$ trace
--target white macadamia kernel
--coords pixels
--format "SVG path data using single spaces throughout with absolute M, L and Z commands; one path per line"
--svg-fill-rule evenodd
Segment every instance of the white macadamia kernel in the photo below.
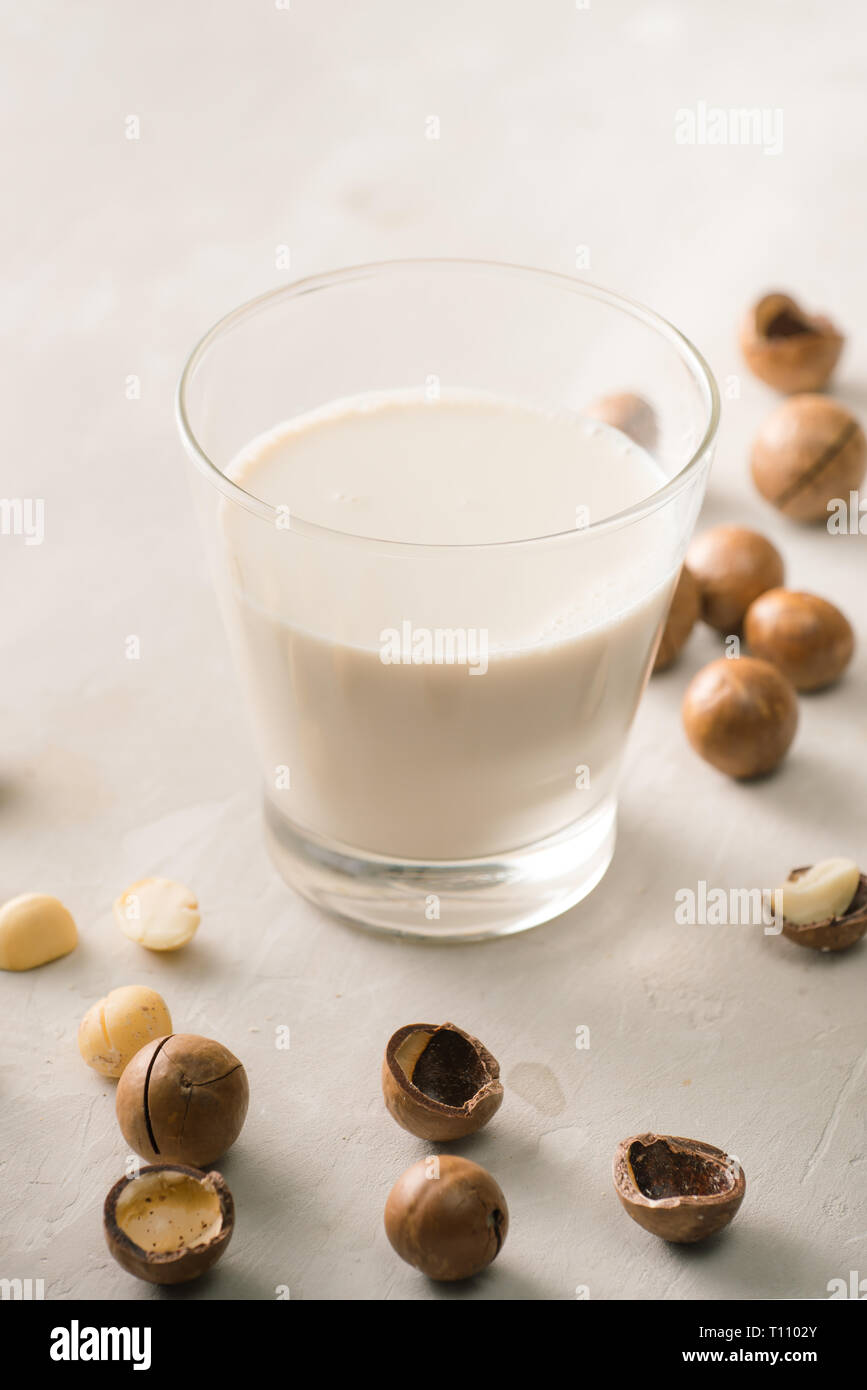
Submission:
M 149 987 L 135 985 L 117 988 L 93 1005 L 82 1019 L 78 1036 L 79 1050 L 84 1061 L 102 1075 L 118 1078 L 134 1055 L 149 1041 L 172 1034 L 172 1023 L 168 1008 L 160 995 Z
M 840 916 L 848 909 L 854 897 L 860 881 L 860 871 L 855 863 L 845 858 L 837 857 L 821 861 L 796 878 L 788 880 L 780 889 L 783 916 L 795 925 L 805 925 Z
M 190 889 L 179 883 L 165 878 L 146 878 L 132 884 L 114 903 L 114 916 L 125 935 L 134 942 L 154 951 L 172 951 L 186 945 L 196 932 L 200 921 L 197 899 Z
M 68 910 L 57 898 L 45 894 L 29 893 L 11 899 L 0 908 L 0 969 L 12 971 L 25 971 L 44 964 L 67 954 L 75 948 L 78 939 L 75 922 Z

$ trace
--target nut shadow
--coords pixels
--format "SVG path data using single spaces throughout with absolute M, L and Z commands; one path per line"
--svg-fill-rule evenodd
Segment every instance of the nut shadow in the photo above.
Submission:
M 817 1300 L 827 1295 L 827 1260 L 817 1256 L 808 1242 L 800 1243 L 786 1233 L 749 1218 L 695 1245 L 670 1246 L 671 1256 L 680 1264 L 700 1267 L 706 1263 L 713 1266 L 714 1298 L 759 1300 L 792 1298 L 792 1270 L 796 1270 L 798 1288 L 811 1287 Z M 697 1299 L 705 1296 L 702 1291 L 696 1291 Z
M 499 1258 L 497 1263 L 481 1273 L 470 1278 L 450 1283 L 440 1283 L 430 1280 L 426 1281 L 430 1298 L 435 1301 L 563 1301 L 562 1289 L 558 1286 L 545 1284 L 542 1278 L 533 1280 L 517 1269 L 511 1269 L 507 1266 L 500 1267 Z

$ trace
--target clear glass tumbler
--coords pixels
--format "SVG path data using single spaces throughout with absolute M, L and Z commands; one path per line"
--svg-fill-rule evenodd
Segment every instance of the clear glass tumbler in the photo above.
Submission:
M 194 349 L 179 384 L 178 415 L 219 597 L 261 757 L 267 842 L 278 869 L 294 888 L 332 912 L 379 930 L 416 937 L 476 939 L 525 929 L 560 914 L 591 891 L 606 871 L 615 843 L 617 780 L 624 747 L 704 492 L 718 420 L 718 395 L 711 373 L 697 350 L 670 323 L 627 299 L 567 276 L 459 260 L 371 264 L 322 275 L 267 294 L 223 318 Z M 231 474 L 238 455 L 251 441 L 280 425 L 337 401 L 384 392 L 416 393 L 433 408 L 451 392 L 516 404 L 561 419 L 582 415 L 597 399 L 629 393 L 652 406 L 652 437 L 645 438 L 659 482 L 643 500 L 595 522 L 577 496 L 563 495 L 563 525 L 553 534 L 483 544 L 419 543 L 332 530 L 246 489 Z M 525 475 L 503 477 L 518 507 L 534 486 L 536 462 L 528 455 Z

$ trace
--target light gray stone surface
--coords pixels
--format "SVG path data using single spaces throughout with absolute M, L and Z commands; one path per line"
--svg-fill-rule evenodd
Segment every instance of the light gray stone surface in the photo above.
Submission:
M 296 1298 L 570 1299 L 585 1284 L 593 1298 L 824 1298 L 828 1279 L 866 1268 L 865 950 L 822 958 L 750 929 L 676 926 L 672 899 L 680 886 L 771 886 L 790 866 L 838 852 L 865 861 L 865 537 L 836 538 L 787 525 L 750 491 L 747 444 L 774 397 L 743 373 L 733 330 L 753 293 L 782 284 L 836 314 L 852 335 L 838 386 L 845 401 L 867 405 L 867 281 L 864 276 L 864 28 L 853 0 L 825 24 L 811 4 L 545 3 L 268 3 L 102 3 L 5 6 L 2 93 L 12 144 L 5 154 L 3 495 L 46 498 L 44 545 L 3 537 L 2 895 L 54 891 L 75 911 L 82 943 L 71 958 L 0 982 L 2 1276 L 44 1278 L 49 1298 L 270 1298 L 281 1284 Z M 650 302 L 698 341 L 729 394 L 704 522 L 736 519 L 762 528 L 783 548 L 792 582 L 841 602 L 858 629 L 862 649 L 842 686 L 802 702 L 802 728 L 783 772 L 758 786 L 732 785 L 687 748 L 677 712 L 689 674 L 718 651 L 709 631 L 697 634 L 680 666 L 651 684 L 633 732 L 614 867 L 592 898 L 555 923 L 506 942 L 447 949 L 394 944 L 327 919 L 284 887 L 262 849 L 255 764 L 206 577 L 171 406 L 184 354 L 217 315 L 288 277 L 275 266 L 278 246 L 290 246 L 292 276 L 397 255 L 468 255 L 574 270 L 577 247 L 589 247 L 588 276 Z M 237 1198 L 238 1228 L 228 1256 L 209 1281 L 171 1295 L 134 1282 L 107 1255 L 100 1228 L 102 1199 L 127 1158 L 114 1117 L 113 1086 L 85 1070 L 75 1044 L 84 1009 L 113 986 L 137 980 L 164 992 L 178 1028 L 216 1036 L 243 1057 L 253 1086 L 249 1123 L 223 1168 Z M 510 1200 L 513 1230 L 495 1268 L 465 1289 L 431 1286 L 390 1252 L 380 1215 L 391 1182 L 426 1149 L 384 1115 L 377 1077 L 386 1036 L 404 1021 L 447 1017 L 479 1034 L 501 1060 L 508 1097 L 494 1124 L 462 1150 L 492 1168 Z M 700 1137 L 737 1153 L 747 1172 L 747 1199 L 731 1232 L 707 1249 L 668 1248 L 628 1221 L 611 1190 L 610 1157 L 621 1136 L 648 1128 Z M 113 896 L 144 873 L 177 876 L 199 892 L 204 921 L 193 947 L 165 960 L 130 945 L 111 921 Z M 676 144 L 675 111 L 701 103 L 783 109 L 783 152 Z M 278 1024 L 291 1028 L 291 1050 L 274 1047 Z M 577 1026 L 590 1026 L 590 1050 L 575 1049 Z M 127 116 L 140 117 L 140 140 L 124 138 Z M 126 659 L 125 638 L 140 637 L 141 659 Z M 440 117 L 440 140 L 425 138 L 427 116 Z M 140 377 L 141 399 L 126 399 L 128 376 Z

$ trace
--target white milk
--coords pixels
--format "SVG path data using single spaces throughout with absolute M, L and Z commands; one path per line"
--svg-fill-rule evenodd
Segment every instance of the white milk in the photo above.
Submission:
M 276 526 L 226 502 L 221 517 L 223 595 L 229 630 L 252 707 L 271 807 L 301 830 L 347 849 L 424 862 L 472 859 L 514 850 L 556 833 L 610 801 L 623 744 L 647 674 L 674 577 L 662 553 L 643 553 L 629 527 L 598 535 L 579 530 L 653 494 L 665 480 L 650 456 L 611 428 L 570 415 L 550 415 L 494 399 L 454 395 L 431 403 L 411 395 L 378 395 L 337 404 L 274 429 L 244 448 L 229 473 L 245 490 L 279 508 Z M 343 535 L 311 532 L 307 522 Z

